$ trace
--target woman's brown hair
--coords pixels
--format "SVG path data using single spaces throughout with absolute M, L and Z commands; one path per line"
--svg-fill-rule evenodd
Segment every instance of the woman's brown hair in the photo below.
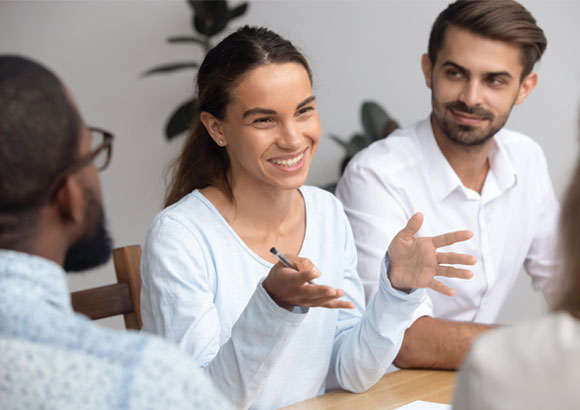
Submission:
M 220 121 L 224 119 L 230 96 L 230 92 L 244 74 L 261 65 L 293 62 L 302 65 L 312 81 L 310 68 L 304 56 L 288 41 L 266 28 L 245 26 L 228 36 L 208 52 L 198 71 L 196 93 L 199 112 L 208 112 Z M 181 153 L 171 167 L 172 174 L 165 200 L 165 207 L 173 204 L 194 190 L 214 186 L 221 190 L 232 201 L 233 195 L 227 176 L 230 163 L 226 149 L 217 145 L 211 138 L 197 115 L 193 122 Z
M 568 312 L 580 320 L 580 253 L 579 249 L 580 243 L 580 159 L 579 157 L 577 165 L 563 203 L 560 223 L 561 229 L 561 246 L 564 256 L 562 292 L 562 297 L 555 310 L 563 310 Z

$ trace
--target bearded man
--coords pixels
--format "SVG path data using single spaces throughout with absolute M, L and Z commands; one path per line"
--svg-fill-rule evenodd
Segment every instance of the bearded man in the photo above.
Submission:
M 539 76 L 532 70 L 546 48 L 547 40 L 531 14 L 517 2 L 510 0 L 459 0 L 447 7 L 437 18 L 432 28 L 427 52 L 421 60 L 425 80 L 432 93 L 432 112 L 429 118 L 392 134 L 363 151 L 351 161 L 337 187 L 337 195 L 343 203 L 353 229 L 359 257 L 358 266 L 368 301 L 377 290 L 377 268 L 394 235 L 415 212 L 422 211 L 425 221 L 418 235 L 426 236 L 441 232 L 469 229 L 475 234 L 471 240 L 448 247 L 447 251 L 475 255 L 478 261 L 472 269 L 475 277 L 467 281 L 441 278 L 441 282 L 455 289 L 456 295 L 452 298 L 430 292 L 428 300 L 418 312 L 412 325 L 407 330 L 395 363 L 398 367 L 456 369 L 476 336 L 491 328 L 523 264 L 531 277 L 533 287 L 548 296 L 553 292 L 550 279 L 557 269 L 555 245 L 559 206 L 554 194 L 544 155 L 540 147 L 527 136 L 503 128 L 513 107 L 522 103 L 535 87 Z
M 220 394 L 193 359 L 171 344 L 151 335 L 106 329 L 73 312 L 64 271 L 82 271 L 105 263 L 111 255 L 111 242 L 106 229 L 98 172 L 106 168 L 110 160 L 113 136 L 105 131 L 85 125 L 67 89 L 53 73 L 38 63 L 19 56 L 0 55 L 0 405 L 3 410 L 30 409 L 230 409 L 234 407 Z

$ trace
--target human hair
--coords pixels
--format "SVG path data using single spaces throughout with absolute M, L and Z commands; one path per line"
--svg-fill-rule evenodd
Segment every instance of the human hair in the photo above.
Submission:
M 203 61 L 197 74 L 196 97 L 199 112 L 208 112 L 219 120 L 224 120 L 226 113 L 226 109 L 230 101 L 231 90 L 236 86 L 245 74 L 262 65 L 281 63 L 296 63 L 303 66 L 312 82 L 311 70 L 304 56 L 296 49 L 292 43 L 267 28 L 244 26 L 228 36 L 208 52 Z M 174 162 L 170 170 L 172 174 L 165 200 L 165 207 L 173 204 L 195 189 L 200 189 L 210 186 L 216 186 L 233 202 L 233 194 L 227 176 L 230 165 L 230 161 L 226 149 L 219 146 L 213 141 L 198 115 L 196 114 L 181 153 Z
M 49 201 L 50 191 L 56 178 L 73 160 L 78 152 L 81 121 L 78 113 L 71 103 L 61 82 L 52 72 L 40 64 L 23 57 L 12 55 L 1 55 L 0 60 L 0 248 L 11 247 L 17 241 L 29 234 L 36 221 L 39 209 Z
M 578 252 L 578 247 L 580 243 L 580 158 L 579 156 L 577 164 L 563 202 L 560 220 L 560 244 L 564 259 L 563 268 L 563 282 L 561 285 L 561 298 L 556 305 L 556 310 L 562 310 L 568 312 L 580 320 L 580 252 Z
M 535 64 L 541 57 L 547 46 L 547 40 L 542 29 L 537 24 L 533 16 L 518 2 L 511 0 L 457 0 L 440 13 L 432 27 L 429 39 L 428 52 L 431 63 L 435 64 L 438 53 L 442 46 L 447 28 L 452 25 L 488 39 L 503 41 L 519 47 L 522 67 L 521 82 L 532 71 Z

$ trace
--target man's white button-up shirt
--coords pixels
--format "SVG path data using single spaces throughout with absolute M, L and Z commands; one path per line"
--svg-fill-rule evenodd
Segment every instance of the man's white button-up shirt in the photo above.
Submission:
M 359 256 L 358 271 L 364 284 L 367 301 L 376 293 L 380 263 L 392 239 L 414 213 L 422 211 L 425 220 L 418 236 L 432 236 L 457 230 L 470 229 L 474 234 L 472 239 L 439 250 L 471 254 L 477 258 L 477 264 L 471 268 L 475 276 L 469 280 L 440 277 L 441 282 L 457 290 L 453 298 L 429 290 L 427 300 L 416 316 L 430 315 L 438 318 L 486 323 L 494 322 L 503 303 L 514 283 L 522 265 L 531 276 L 534 289 L 543 291 L 546 296 L 552 292 L 551 279 L 557 269 L 556 243 L 559 208 L 548 173 L 546 161 L 541 148 L 527 136 L 503 129 L 494 136 L 489 156 L 490 169 L 480 194 L 464 186 L 437 145 L 428 118 L 408 128 L 396 131 L 387 138 L 377 142 L 357 155 L 349 164 L 337 187 L 337 195 L 343 204 L 353 230 Z

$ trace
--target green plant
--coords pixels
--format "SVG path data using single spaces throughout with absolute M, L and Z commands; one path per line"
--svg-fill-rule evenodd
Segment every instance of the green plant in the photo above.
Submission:
M 225 29 L 230 21 L 242 15 L 246 12 L 249 3 L 245 2 L 233 8 L 229 8 L 227 1 L 223 0 L 187 0 L 187 4 L 192 8 L 192 27 L 194 35 L 174 36 L 167 39 L 167 43 L 174 44 L 192 43 L 201 46 L 205 55 L 212 46 L 211 38 Z M 189 129 L 191 121 L 198 112 L 197 100 L 193 98 L 180 104 L 171 114 L 165 126 L 165 137 L 170 140 Z M 185 61 L 161 65 L 148 70 L 142 75 L 164 74 L 187 69 L 197 69 L 200 64 L 196 61 Z
M 360 114 L 364 132 L 355 134 L 347 141 L 333 134 L 328 135 L 345 149 L 345 155 L 341 161 L 340 168 L 340 174 L 341 176 L 348 163 L 358 152 L 380 139 L 385 138 L 396 129 L 399 128 L 398 123 L 390 117 L 388 113 L 377 103 L 373 101 L 365 101 L 361 106 Z M 336 182 L 324 187 L 324 189 L 334 192 L 336 187 Z

